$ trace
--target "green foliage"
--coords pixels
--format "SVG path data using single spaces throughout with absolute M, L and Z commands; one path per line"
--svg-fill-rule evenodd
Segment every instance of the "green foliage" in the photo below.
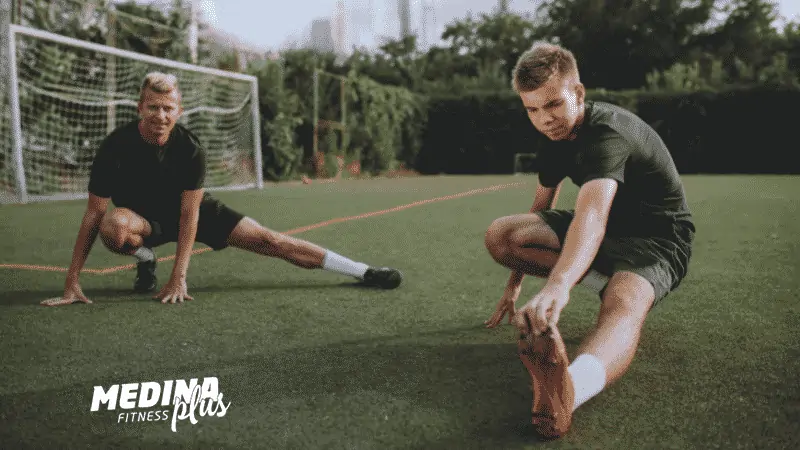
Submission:
M 794 141 L 795 106 L 800 99 L 800 86 L 765 86 L 757 85 L 694 92 L 638 91 L 589 91 L 586 99 L 619 105 L 637 114 L 658 132 L 670 150 L 679 170 L 684 173 L 700 172 L 707 173 L 800 173 L 800 166 L 785 145 Z M 430 100 L 429 119 L 422 150 L 417 160 L 417 169 L 424 173 L 512 173 L 515 154 L 536 152 L 545 139 L 530 124 L 517 96 L 510 93 L 471 93 L 467 95 L 438 97 Z M 753 114 L 757 111 L 769 111 L 769 114 Z
M 418 171 L 428 174 L 444 173 L 459 174 L 498 173 L 512 173 L 515 154 L 535 152 L 540 140 L 530 124 L 518 96 L 508 89 L 504 91 L 469 91 L 460 95 L 452 94 L 430 97 L 428 103 L 428 117 L 423 138 L 423 144 L 414 166 Z
M 652 90 L 664 89 L 670 91 L 692 91 L 707 88 L 714 83 L 702 76 L 699 62 L 688 64 L 678 63 L 661 73 L 657 72 L 651 72 L 647 77 L 647 86 Z
M 501 63 L 496 62 L 494 63 L 481 63 L 476 69 L 475 75 L 472 76 L 459 73 L 452 74 L 450 78 L 444 79 L 424 80 L 418 88 L 422 93 L 435 95 L 454 94 L 473 91 L 492 91 L 501 92 L 508 89 L 511 86 L 510 75 L 505 72 Z
M 791 70 L 787 53 L 778 52 L 772 58 L 768 65 L 758 68 L 746 63 L 737 57 L 731 69 L 726 70 L 722 61 L 718 60 L 713 60 L 703 68 L 700 62 L 696 62 L 689 64 L 677 63 L 663 72 L 651 72 L 647 78 L 647 90 L 654 91 L 681 92 L 689 92 L 705 90 L 720 90 L 732 85 L 744 85 L 763 84 L 779 86 L 792 86 L 800 83 L 797 73 Z
M 284 88 L 283 84 L 283 68 L 279 61 L 265 61 L 248 67 L 248 72 L 257 77 L 259 86 L 259 95 L 262 136 L 262 152 L 264 164 L 264 178 L 272 180 L 279 180 L 291 177 L 302 164 L 303 150 L 297 142 L 297 129 L 303 121 L 300 115 L 301 103 L 297 94 Z
M 347 77 L 350 86 L 348 99 L 354 106 L 352 113 L 348 113 L 347 129 L 349 146 L 347 153 L 351 155 L 360 155 L 362 171 L 378 173 L 391 169 L 396 160 L 412 162 L 419 150 L 420 142 L 418 129 L 420 123 L 424 123 L 424 107 L 422 98 L 404 88 L 382 85 L 370 79 L 356 76 L 353 72 Z
M 114 46 L 142 53 L 174 60 L 189 62 L 190 55 L 186 37 L 190 21 L 190 8 L 188 0 L 172 0 L 169 10 L 165 13 L 160 10 L 152 4 L 142 4 L 133 0 L 129 0 L 124 3 L 115 4 L 114 14 L 115 38 Z M 135 18 L 146 18 L 148 22 L 139 21 Z
M 715 0 L 682 0 L 662 1 L 640 0 L 555 0 L 543 3 L 539 10 L 541 20 L 540 35 L 559 42 L 572 50 L 580 64 L 584 83 L 588 86 L 603 87 L 609 89 L 637 89 L 645 83 L 647 74 L 654 70 L 661 71 L 678 61 L 695 46 L 694 39 L 711 17 Z
M 344 122 L 344 130 L 320 126 L 318 137 L 329 175 L 337 171 L 336 155 L 361 163 L 363 171 L 377 173 L 391 169 L 401 162 L 424 172 L 476 173 L 512 171 L 514 153 L 534 153 L 542 139 L 532 128 L 516 95 L 510 90 L 510 73 L 518 57 L 536 39 L 547 39 L 566 45 L 577 57 L 584 84 L 591 89 L 588 98 L 617 104 L 643 116 L 678 148 L 693 148 L 676 156 L 682 167 L 693 171 L 704 157 L 719 149 L 722 129 L 696 129 L 678 117 L 688 117 L 700 124 L 712 112 L 728 119 L 732 110 L 749 118 L 754 110 L 770 111 L 785 104 L 769 92 L 782 92 L 790 98 L 800 81 L 800 24 L 789 23 L 781 32 L 771 27 L 777 11 L 773 0 L 675 0 L 654 2 L 647 0 L 554 0 L 543 3 L 534 16 L 518 15 L 501 6 L 495 13 L 466 17 L 446 25 L 441 46 L 423 49 L 414 35 L 384 42 L 376 52 L 357 51 L 343 61 L 332 54 L 303 49 L 282 52 L 281 62 L 263 61 L 246 70 L 259 78 L 264 174 L 268 179 L 290 179 L 309 169 L 314 146 L 314 71 L 318 70 L 346 78 L 344 97 L 337 77 L 329 77 L 320 84 L 318 118 L 333 122 Z M 132 1 L 117 4 L 116 46 L 179 60 L 188 59 L 185 35 L 188 22 L 186 0 L 175 0 L 167 12 Z M 108 42 L 102 7 L 88 21 L 75 12 L 71 0 L 24 0 L 26 21 L 37 27 L 99 43 Z M 51 83 L 88 75 L 79 73 L 67 54 L 44 55 L 35 64 L 46 64 Z M 206 57 L 210 47 L 201 43 L 200 61 L 230 70 L 237 70 L 236 54 L 215 51 L 216 58 Z M 48 118 L 79 133 L 80 118 L 51 117 L 52 112 L 41 110 L 31 116 Z M 167 28 L 125 20 L 124 14 L 142 16 Z M 751 85 L 771 86 L 772 91 L 747 94 Z M 725 15 L 712 24 L 714 10 Z M 742 123 L 735 134 L 751 128 Z M 347 115 L 341 110 L 344 99 Z

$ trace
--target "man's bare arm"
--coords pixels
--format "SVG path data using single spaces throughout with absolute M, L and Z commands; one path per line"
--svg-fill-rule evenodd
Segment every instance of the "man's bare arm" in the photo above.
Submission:
M 546 187 L 538 184 L 534 198 L 534 202 L 530 210 L 531 213 L 554 208 L 556 204 L 563 182 L 558 184 L 555 188 Z
M 105 214 L 109 203 L 109 198 L 99 197 L 93 194 L 89 193 L 87 205 L 73 250 L 72 259 L 67 275 L 68 283 L 78 281 L 80 273 L 96 240 L 99 233 L 100 225 Z
M 199 208 L 203 198 L 204 190 L 203 188 L 195 190 L 187 191 L 182 192 L 181 205 L 181 212 L 178 237 L 177 250 L 172 276 L 172 280 L 185 280 L 188 272 L 188 268 L 192 249 L 196 236 L 199 218 Z
M 571 288 L 576 285 L 589 268 L 596 255 L 606 231 L 607 222 L 613 200 L 618 188 L 618 182 L 612 179 L 607 178 L 592 180 L 584 185 L 579 192 L 576 203 L 575 216 L 568 230 L 560 256 L 556 265 L 552 270 L 548 279 L 548 283 L 557 284 Z

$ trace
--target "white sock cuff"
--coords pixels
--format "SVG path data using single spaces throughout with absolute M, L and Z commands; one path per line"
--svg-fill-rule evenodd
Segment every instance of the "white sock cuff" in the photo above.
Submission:
M 141 262 L 154 260 L 155 256 L 154 252 L 152 249 L 142 246 L 137 249 L 133 255 L 137 260 Z
M 591 354 L 585 353 L 576 357 L 570 365 L 568 369 L 571 372 L 575 371 L 576 372 L 590 373 L 594 375 L 594 378 L 601 382 L 600 384 L 605 385 L 606 381 L 606 376 L 605 369 L 601 361 L 595 356 Z
M 369 267 L 369 266 L 363 263 L 353 261 L 347 258 L 329 250 L 327 250 L 323 259 L 323 269 L 342 274 L 352 276 L 358 278 L 363 278 L 364 274 Z
M 605 388 L 607 377 L 603 364 L 596 356 L 589 354 L 581 354 L 568 366 L 568 371 L 572 379 L 575 392 L 574 404 L 573 406 L 575 410 L 584 403 L 601 392 Z

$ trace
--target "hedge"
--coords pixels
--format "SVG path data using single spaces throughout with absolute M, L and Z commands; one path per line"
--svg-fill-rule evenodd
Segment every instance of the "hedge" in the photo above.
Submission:
M 616 92 L 592 91 L 587 93 L 588 99 L 620 105 L 639 115 L 658 132 L 667 145 L 680 173 L 800 173 L 800 164 L 796 163 L 794 130 L 800 126 L 796 109 L 800 101 L 800 89 L 787 87 L 757 86 L 730 88 L 726 90 L 685 93 Z M 458 96 L 431 97 L 427 101 L 427 121 L 421 129 L 421 147 L 414 164 L 421 173 L 473 174 L 512 173 L 515 153 L 535 153 L 544 138 L 530 124 L 518 96 L 511 92 L 476 92 Z

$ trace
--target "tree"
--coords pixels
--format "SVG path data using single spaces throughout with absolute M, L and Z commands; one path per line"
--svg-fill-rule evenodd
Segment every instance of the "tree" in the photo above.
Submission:
M 727 14 L 725 21 L 719 26 L 697 37 L 698 48 L 703 52 L 723 61 L 723 66 L 733 79 L 747 79 L 752 73 L 772 64 L 779 50 L 781 37 L 778 31 L 773 25 L 778 15 L 776 3 L 769 0 L 734 0 L 720 7 L 721 12 Z
M 509 75 L 519 56 L 530 47 L 537 33 L 537 28 L 532 18 L 518 15 L 500 10 L 492 14 L 482 14 L 476 21 L 469 16 L 463 20 L 454 22 L 447 26 L 442 35 L 442 39 L 449 41 L 449 49 L 452 55 L 459 55 L 474 64 L 473 74 L 477 74 L 479 68 L 495 67 L 503 73 Z
M 782 49 L 787 55 L 789 68 L 800 75 L 800 23 L 788 23 L 784 28 L 782 36 L 783 36 Z
M 190 57 L 187 39 L 187 35 L 190 22 L 190 10 L 188 0 L 174 0 L 167 14 L 150 4 L 140 4 L 133 0 L 115 5 L 113 14 L 116 27 L 113 31 L 117 34 L 113 46 L 159 57 L 181 61 L 188 62 Z
M 645 84 L 647 74 L 654 70 L 661 71 L 684 59 L 689 53 L 694 44 L 694 37 L 708 24 L 716 0 L 554 0 L 541 5 L 538 11 L 543 22 L 537 31 L 543 39 L 559 43 L 572 50 L 579 62 L 583 82 L 590 86 L 611 89 L 639 88 Z

